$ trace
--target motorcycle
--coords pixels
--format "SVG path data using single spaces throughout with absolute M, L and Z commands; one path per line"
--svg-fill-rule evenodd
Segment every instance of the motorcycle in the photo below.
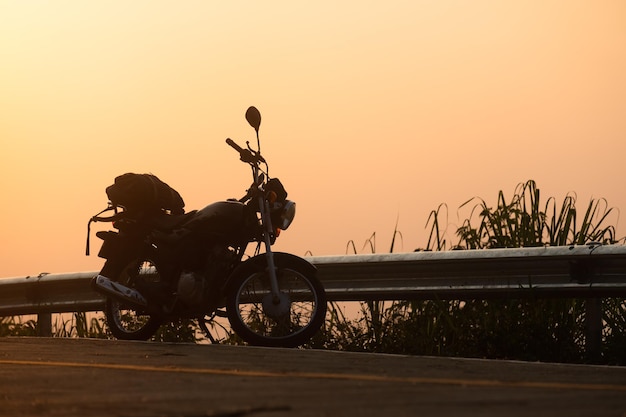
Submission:
M 166 205 L 152 212 L 132 210 L 117 202 L 109 201 L 107 208 L 91 218 L 89 222 L 111 222 L 115 231 L 99 231 L 96 235 L 104 241 L 98 255 L 107 260 L 92 282 L 93 289 L 106 296 L 105 319 L 111 332 L 117 339 L 148 340 L 164 322 L 184 318 L 197 319 L 199 326 L 211 341 L 216 342 L 209 329 L 215 317 L 227 317 L 232 330 L 248 344 L 277 347 L 295 347 L 306 343 L 320 328 L 325 318 L 327 305 L 325 291 L 316 274 L 316 268 L 304 259 L 291 254 L 273 251 L 272 247 L 281 231 L 289 227 L 295 217 L 295 203 L 287 198 L 287 193 L 279 179 L 270 177 L 268 163 L 261 154 L 259 135 L 261 116 L 255 106 L 246 110 L 246 119 L 256 132 L 256 150 L 247 141 L 245 149 L 229 138 L 225 142 L 238 152 L 241 161 L 251 167 L 253 182 L 243 198 L 215 202 L 198 211 L 168 210 Z M 257 244 L 253 254 L 246 255 L 249 244 Z M 115 211 L 111 216 L 101 216 L 108 211 Z

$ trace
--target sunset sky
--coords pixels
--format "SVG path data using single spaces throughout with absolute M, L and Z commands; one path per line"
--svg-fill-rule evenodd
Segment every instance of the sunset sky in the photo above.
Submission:
M 272 175 L 280 178 L 299 209 L 293 226 L 280 237 L 275 249 L 302 255 L 309 251 L 316 255 L 344 254 L 348 240 L 355 240 L 358 251 L 375 231 L 378 252 L 387 252 L 397 218 L 403 238 L 396 251 L 411 251 L 426 244 L 428 214 L 444 202 L 450 209 L 450 235 L 458 222 L 457 207 L 475 195 L 495 205 L 499 189 L 509 198 L 518 183 L 536 180 L 544 199 L 576 192 L 579 207 L 585 208 L 591 198 L 604 198 L 623 214 L 614 217 L 619 237 L 626 235 L 626 193 L 624 189 L 626 149 L 626 4 L 623 0 L 425 1 L 198 1 L 0 1 L 0 277 L 98 270 L 103 260 L 84 254 L 87 219 L 107 205 L 105 187 L 124 172 L 152 172 L 180 192 L 191 211 L 219 199 L 242 196 L 250 181 L 248 170 L 224 142 L 228 136 L 242 143 L 255 138 L 243 115 L 250 104 L 262 111 L 261 142 Z M 92 236 L 92 252 L 97 253 L 100 241 Z

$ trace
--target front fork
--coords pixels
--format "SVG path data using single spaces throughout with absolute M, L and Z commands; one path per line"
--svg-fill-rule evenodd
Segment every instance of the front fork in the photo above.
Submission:
M 264 232 L 265 254 L 270 281 L 270 285 L 273 303 L 276 305 L 280 303 L 280 289 L 278 285 L 278 281 L 274 259 L 274 255 L 271 247 L 272 243 L 271 235 L 274 233 L 270 215 L 269 202 L 263 197 L 259 195 L 259 206 L 261 209 L 261 219 L 265 229 Z

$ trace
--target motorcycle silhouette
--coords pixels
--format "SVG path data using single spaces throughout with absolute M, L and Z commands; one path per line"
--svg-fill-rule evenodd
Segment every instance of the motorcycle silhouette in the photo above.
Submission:
M 268 163 L 261 154 L 259 135 L 261 116 L 255 106 L 246 110 L 246 119 L 256 132 L 256 150 L 247 141 L 245 149 L 228 138 L 225 142 L 238 152 L 240 160 L 251 167 L 253 182 L 244 197 L 212 203 L 200 210 L 184 213 L 182 200 L 178 193 L 154 176 L 142 174 L 126 174 L 117 178 L 115 186 L 107 188 L 109 203 L 106 209 L 91 218 L 89 222 L 111 222 L 115 230 L 101 231 L 95 234 L 104 241 L 98 255 L 107 260 L 92 282 L 93 289 L 106 296 L 105 315 L 108 328 L 117 339 L 147 340 L 156 332 L 161 324 L 182 318 L 197 319 L 200 328 L 215 342 L 208 327 L 216 317 L 227 317 L 233 331 L 248 344 L 291 348 L 304 344 L 319 330 L 325 318 L 327 305 L 325 291 L 316 274 L 316 268 L 304 259 L 291 254 L 273 251 L 272 247 L 280 232 L 288 228 L 295 216 L 295 203 L 287 198 L 287 193 L 279 179 L 270 177 Z M 148 187 L 121 190 L 116 186 L 134 179 L 141 180 Z M 251 243 L 256 245 L 252 255 L 245 254 Z M 101 216 L 108 211 L 113 211 L 112 216 Z

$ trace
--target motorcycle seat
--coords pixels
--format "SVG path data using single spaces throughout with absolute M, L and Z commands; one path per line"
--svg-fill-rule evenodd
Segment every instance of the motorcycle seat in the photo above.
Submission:
M 191 219 L 196 214 L 197 210 L 192 211 L 184 214 L 176 215 L 161 215 L 153 217 L 153 222 L 154 226 L 157 230 L 164 231 L 170 231 L 175 228 L 185 223 Z

